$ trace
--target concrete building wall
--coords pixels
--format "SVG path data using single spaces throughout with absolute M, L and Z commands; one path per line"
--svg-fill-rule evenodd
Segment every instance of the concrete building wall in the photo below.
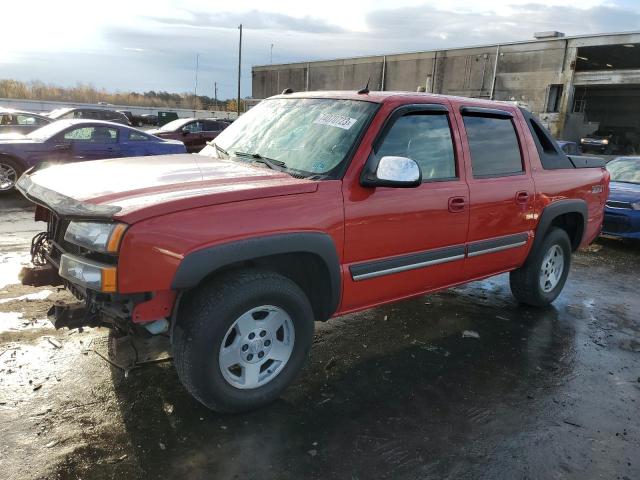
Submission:
M 534 41 L 456 49 L 342 59 L 325 61 L 253 67 L 253 98 L 265 98 L 280 92 L 288 86 L 295 91 L 314 90 L 356 90 L 363 87 L 370 78 L 370 90 L 414 91 L 420 86 L 433 93 L 519 102 L 537 114 L 554 135 L 560 136 L 567 121 L 573 125 L 582 121 L 584 116 L 573 112 L 574 83 L 589 81 L 603 84 L 640 83 L 640 70 L 632 72 L 594 72 L 574 73 L 578 51 L 581 47 L 622 44 L 640 44 L 640 33 L 600 35 Z M 562 90 L 558 110 L 547 112 L 549 93 L 553 85 L 562 85 Z M 640 48 L 628 51 L 630 55 L 640 55 Z M 274 75 L 278 77 L 278 81 L 273 80 Z

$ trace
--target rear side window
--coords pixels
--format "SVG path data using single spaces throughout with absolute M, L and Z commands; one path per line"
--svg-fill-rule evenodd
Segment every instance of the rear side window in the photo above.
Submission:
M 129 134 L 129 140 L 132 141 L 147 141 L 151 140 L 151 138 L 144 134 L 136 131 L 130 131 Z
M 399 156 L 413 159 L 421 169 L 423 181 L 452 179 L 456 177 L 455 157 L 449 122 L 446 114 L 425 114 L 413 113 L 398 118 L 387 133 L 377 152 L 379 158 L 386 156 Z
M 558 169 L 575 168 L 566 154 L 578 154 L 577 147 L 573 144 L 567 144 L 565 148 L 561 149 L 554 140 L 549 133 L 527 110 L 521 109 L 526 120 L 535 143 L 541 163 L 544 169 Z
M 515 175 L 523 172 L 523 164 L 517 135 L 511 118 L 502 118 L 485 116 L 465 115 L 463 117 L 471 155 L 472 169 L 474 177 L 490 177 Z

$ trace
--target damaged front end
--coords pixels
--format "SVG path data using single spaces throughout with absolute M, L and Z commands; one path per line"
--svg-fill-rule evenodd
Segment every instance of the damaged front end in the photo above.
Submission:
M 118 207 L 114 207 L 81 203 L 34 184 L 26 173 L 19 181 L 17 187 L 28 198 L 36 204 L 35 220 L 46 222 L 48 228 L 33 238 L 31 248 L 32 267 L 24 267 L 19 275 L 23 285 L 38 286 L 64 286 L 79 301 L 74 303 L 58 302 L 49 310 L 49 317 L 55 328 L 110 327 L 123 332 L 146 336 L 166 332 L 169 324 L 166 318 L 171 312 L 175 298 L 175 292 L 119 294 L 117 288 L 118 251 L 128 225 L 111 220 Z

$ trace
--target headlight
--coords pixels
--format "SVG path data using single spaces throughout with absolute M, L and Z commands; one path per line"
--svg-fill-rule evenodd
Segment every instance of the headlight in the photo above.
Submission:
M 71 221 L 67 229 L 64 238 L 66 241 L 93 251 L 108 253 L 117 253 L 119 248 L 122 237 L 126 228 L 126 224 L 118 223 L 82 222 Z
M 60 262 L 59 275 L 73 283 L 79 284 L 87 288 L 94 290 L 110 293 L 116 292 L 117 286 L 117 271 L 115 266 L 103 264 L 82 258 L 67 254 L 62 254 Z
M 586 141 L 586 139 L 585 138 L 581 138 L 580 141 L 581 143 L 585 143 Z
M 631 203 L 631 206 L 633 210 L 640 210 L 640 202 L 634 202 L 636 203 Z
M 609 140 L 607 139 L 603 139 L 602 142 L 603 145 L 607 145 L 609 144 Z

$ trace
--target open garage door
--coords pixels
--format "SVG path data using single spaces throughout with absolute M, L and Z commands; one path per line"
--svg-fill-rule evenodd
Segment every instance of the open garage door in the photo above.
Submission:
M 606 155 L 623 155 L 640 154 L 640 83 L 629 85 L 576 85 L 574 92 L 574 98 L 572 111 L 568 119 L 571 127 L 566 131 L 571 133 L 576 142 L 582 142 L 585 153 L 590 153 Z

